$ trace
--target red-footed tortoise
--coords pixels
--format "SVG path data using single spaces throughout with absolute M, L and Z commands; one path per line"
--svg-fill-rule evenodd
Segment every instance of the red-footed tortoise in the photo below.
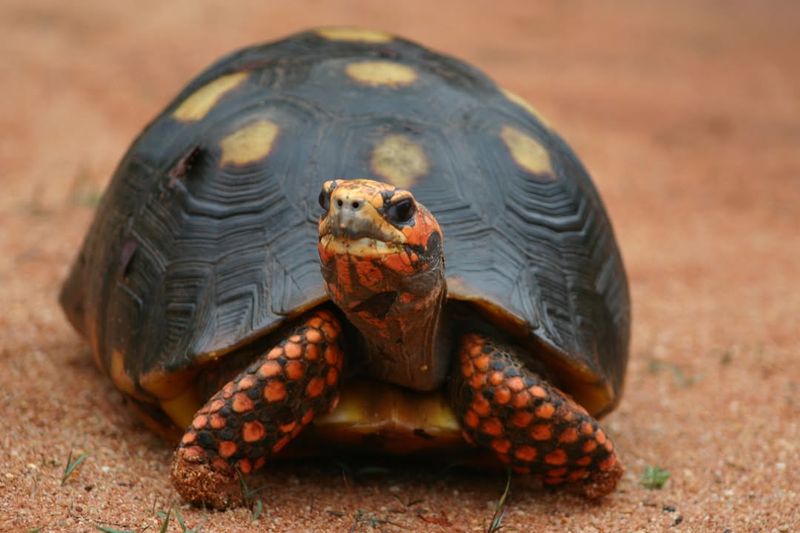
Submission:
M 538 475 L 546 485 L 572 484 L 593 498 L 612 491 L 623 470 L 610 440 L 595 420 L 618 404 L 628 355 L 629 299 L 625 273 L 611 227 L 598 194 L 573 152 L 521 98 L 501 89 L 475 68 L 392 35 L 353 28 L 324 28 L 233 53 L 199 75 L 138 137 L 116 171 L 62 292 L 61 302 L 73 326 L 88 339 L 95 360 L 151 427 L 184 431 L 172 467 L 173 484 L 185 499 L 221 508 L 242 501 L 236 476 L 257 470 L 273 455 L 299 444 L 345 445 L 392 453 L 475 447 L 518 472 Z

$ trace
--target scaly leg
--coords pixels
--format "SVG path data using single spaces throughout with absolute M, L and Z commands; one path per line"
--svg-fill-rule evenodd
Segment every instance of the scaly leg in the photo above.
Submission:
M 575 484 L 587 498 L 598 498 L 613 491 L 624 470 L 618 459 L 611 441 L 596 420 L 564 393 L 550 385 L 530 370 L 509 350 L 492 344 L 488 339 L 476 334 L 468 334 L 463 337 L 459 351 L 460 365 L 456 371 L 451 391 L 452 402 L 467 441 L 493 450 L 498 458 L 518 472 L 539 475 L 547 485 Z
M 221 508 L 242 503 L 243 498 L 235 470 L 245 475 L 260 468 L 267 457 L 280 451 L 317 415 L 332 411 L 338 399 L 338 381 L 343 362 L 343 351 L 338 343 L 342 327 L 329 311 L 320 310 L 309 314 L 301 325 L 288 333 L 285 340 L 260 357 L 213 396 L 197 413 L 183 436 L 172 465 L 172 481 L 181 496 L 191 502 Z

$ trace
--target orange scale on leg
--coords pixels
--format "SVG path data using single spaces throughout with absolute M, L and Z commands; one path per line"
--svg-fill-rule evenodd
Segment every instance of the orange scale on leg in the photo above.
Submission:
M 246 459 L 242 459 L 237 462 L 237 467 L 240 472 L 244 474 L 249 474 L 252 470 L 252 465 L 251 463 L 248 459 L 244 458 Z
M 297 422 L 293 421 L 286 424 L 279 425 L 279 430 L 283 433 L 291 433 L 297 426 Z
M 604 446 L 607 452 L 611 453 L 614 449 L 613 443 L 609 440 L 606 440 L 605 444 L 604 442 Z
M 329 346 L 324 352 L 324 356 L 325 360 L 328 365 L 336 365 L 339 358 L 337 351 L 333 346 Z
M 305 389 L 306 395 L 312 398 L 315 398 L 321 395 L 325 388 L 325 381 L 319 377 L 315 377 L 310 380 Z
M 225 427 L 226 423 L 225 418 L 217 414 L 215 414 L 210 417 L 210 426 L 215 429 L 220 429 Z
M 552 469 L 550 470 L 545 474 L 549 477 L 563 477 L 567 474 L 568 470 L 567 468 L 561 467 L 563 468 Z
M 270 361 L 260 366 L 257 372 L 260 377 L 264 378 L 268 378 L 276 376 L 282 372 L 282 368 L 279 363 L 274 361 Z
M 530 435 L 533 440 L 540 441 L 546 441 L 552 439 L 552 433 L 551 426 L 547 424 L 538 424 L 534 425 L 530 432 Z
M 555 411 L 554 406 L 550 403 L 545 403 L 540 405 L 535 409 L 535 413 L 538 418 L 548 419 L 552 417 Z
M 533 415 L 526 411 L 517 411 L 509 419 L 512 425 L 519 428 L 525 428 L 529 426 L 533 419 Z
M 237 386 L 240 391 L 249 389 L 256 384 L 257 381 L 255 377 L 251 375 L 247 375 L 237 382 Z
M 568 475 L 568 480 L 572 482 L 576 482 L 585 479 L 589 474 L 588 470 L 583 469 L 579 469 L 572 472 Z
M 285 386 L 282 382 L 278 381 L 270 381 L 264 389 L 263 394 L 264 398 L 270 402 L 275 402 L 283 400 L 286 396 L 286 391 Z
M 315 328 L 313 329 L 317 330 L 322 326 L 323 322 L 322 318 L 318 317 L 314 317 L 307 322 L 307 325 L 311 328 Z
M 189 431 L 182 436 L 181 443 L 183 445 L 187 445 L 193 443 L 196 439 L 197 438 L 197 434 L 192 431 Z
M 511 377 L 506 381 L 506 385 L 514 392 L 518 392 L 522 391 L 525 387 L 523 379 L 519 377 Z
M 535 398 L 544 399 L 548 398 L 548 395 L 545 389 L 539 386 L 535 385 L 528 388 L 528 392 Z
M 514 452 L 514 456 L 519 460 L 529 462 L 533 462 L 536 458 L 538 454 L 537 450 L 530 446 L 524 445 L 517 448 Z
M 485 385 L 486 381 L 486 377 L 487 377 L 485 373 L 475 373 L 469 381 L 470 385 L 473 389 L 480 389 Z
M 616 456 L 612 455 L 599 463 L 598 466 L 602 471 L 607 471 L 611 469 L 615 465 L 617 461 Z
M 521 409 L 526 407 L 530 404 L 531 400 L 529 393 L 526 391 L 521 391 L 514 395 L 511 401 L 512 406 L 517 409 Z
M 233 383 L 229 382 L 223 387 L 222 391 L 222 395 L 224 399 L 230 399 L 233 395 L 235 391 L 235 387 Z
M 252 400 L 244 393 L 237 393 L 234 397 L 232 404 L 232 408 L 234 412 L 241 413 L 248 412 L 254 408 L 254 404 Z
M 468 410 L 464 415 L 464 424 L 473 429 L 477 428 L 480 422 L 480 419 L 476 412 L 472 410 Z
M 606 441 L 606 436 L 602 429 L 598 429 L 598 430 L 595 435 L 595 438 L 600 445 L 604 444 Z
M 208 410 L 210 413 L 214 413 L 218 411 L 224 407 L 225 406 L 225 402 L 223 400 L 219 399 L 214 399 L 208 406 Z
M 302 345 L 297 342 L 290 342 L 285 343 L 284 352 L 287 358 L 292 359 L 296 359 L 300 358 L 303 353 L 303 349 Z
M 474 411 L 478 414 L 482 416 L 488 416 L 491 412 L 491 406 L 482 394 L 478 394 L 474 399 L 471 406 Z
M 188 446 L 190 447 L 183 448 L 181 452 L 184 458 L 191 460 L 196 460 L 202 458 L 206 456 L 206 452 L 202 447 L 198 446 Z
M 253 470 L 257 470 L 264 466 L 266 460 L 264 457 L 260 457 L 255 460 L 253 467 Z
M 572 443 L 578 441 L 578 433 L 576 429 L 570 427 L 565 430 L 560 434 L 559 438 L 559 442 L 564 443 Z
M 473 360 L 472 364 L 473 364 L 475 368 L 482 372 L 489 370 L 490 361 L 489 357 L 485 355 L 481 355 Z
M 280 346 L 276 346 L 269 351 L 267 355 L 267 359 L 271 360 L 275 360 L 280 358 L 284 356 L 284 349 Z
M 266 431 L 262 423 L 257 421 L 243 423 L 242 435 L 244 442 L 256 442 L 262 440 L 266 435 Z
M 597 445 L 596 441 L 592 440 L 587 440 L 582 446 L 582 451 L 585 453 L 591 453 L 597 446 Z
M 491 447 L 497 452 L 501 454 L 505 454 L 511 449 L 511 444 L 509 440 L 505 439 L 496 439 L 491 442 Z
M 466 378 L 468 378 L 472 377 L 474 373 L 474 369 L 473 365 L 467 362 L 461 366 L 462 376 Z
M 330 368 L 326 374 L 325 381 L 328 386 L 333 386 L 337 384 L 338 378 L 338 370 L 335 368 Z
M 488 435 L 497 437 L 503 435 L 503 427 L 501 421 L 498 419 L 493 417 L 484 420 L 481 425 L 481 431 Z
M 504 405 L 508 403 L 511 399 L 512 395 L 510 390 L 507 387 L 501 386 L 495 389 L 493 401 L 499 405 Z
M 290 336 L 287 340 L 288 340 L 288 342 L 297 344 L 302 342 L 302 338 L 299 334 L 295 334 Z
M 305 354 L 305 359 L 309 361 L 316 361 L 319 357 L 320 350 L 317 344 L 307 344 Z
M 192 427 L 193 427 L 198 430 L 199 430 L 203 429 L 206 425 L 208 421 L 208 417 L 204 415 L 199 415 L 193 419 L 192 423 Z
M 292 437 L 287 435 L 282 438 L 275 443 L 272 448 L 272 453 L 277 453 L 281 450 L 290 442 L 291 438 Z
M 237 450 L 237 446 L 235 442 L 231 441 L 221 441 L 218 446 L 218 450 L 219 456 L 223 458 L 227 458 L 233 455 Z
M 588 466 L 592 461 L 592 457 L 587 455 L 586 455 L 575 461 L 575 464 L 581 466 Z
M 291 380 L 297 380 L 301 378 L 305 375 L 305 366 L 301 361 L 292 360 L 285 365 L 284 370 L 286 377 Z
M 323 336 L 321 332 L 318 329 L 310 328 L 306 331 L 305 336 L 306 340 L 310 343 L 316 344 L 322 342 Z
M 582 435 L 589 436 L 593 434 L 594 432 L 593 426 L 589 423 L 585 422 L 581 424 L 580 430 Z
M 309 425 L 314 418 L 314 411 L 313 409 L 309 409 L 309 410 L 304 413 L 306 414 L 303 414 L 303 418 L 300 419 L 300 423 L 304 425 L 305 426 Z
M 489 376 L 488 381 L 491 385 L 495 386 L 499 386 L 505 381 L 505 377 L 503 373 L 498 371 L 495 371 Z
M 544 458 L 545 463 L 552 465 L 558 466 L 562 465 L 566 463 L 568 459 L 567 455 L 565 451 L 561 449 L 557 449 L 552 452 L 546 455 Z

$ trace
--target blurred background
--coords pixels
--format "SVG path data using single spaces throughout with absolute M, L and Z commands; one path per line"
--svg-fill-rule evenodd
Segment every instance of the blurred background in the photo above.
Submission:
M 800 369 L 798 364 L 800 296 L 800 68 L 800 8 L 795 1 L 474 1 L 332 2 L 214 1 L 137 2 L 0 0 L 0 63 L 3 75 L 0 103 L 0 395 L 0 416 L 7 424 L 0 441 L 0 529 L 81 530 L 103 523 L 130 530 L 160 526 L 156 512 L 178 504 L 167 481 L 170 450 L 131 420 L 118 394 L 91 365 L 87 347 L 69 328 L 54 299 L 113 169 L 136 134 L 205 66 L 234 49 L 320 25 L 357 25 L 395 33 L 473 63 L 506 88 L 530 100 L 575 150 L 591 172 L 609 210 L 629 272 L 634 308 L 633 341 L 625 398 L 607 421 L 629 470 L 618 492 L 601 506 L 522 487 L 513 490 L 504 520 L 508 530 L 659 530 L 672 526 L 714 531 L 793 531 L 800 527 Z M 324 471 L 279 472 L 269 490 L 269 511 L 257 519 L 274 530 L 481 530 L 487 526 L 506 479 L 432 478 L 424 472 L 392 473 L 342 484 L 342 476 Z M 246 510 L 209 516 L 182 507 L 189 521 L 215 531 L 240 529 L 251 517 Z M 70 449 L 88 453 L 76 480 L 61 487 L 60 478 Z M 658 466 L 671 475 L 660 491 L 643 482 L 647 468 Z

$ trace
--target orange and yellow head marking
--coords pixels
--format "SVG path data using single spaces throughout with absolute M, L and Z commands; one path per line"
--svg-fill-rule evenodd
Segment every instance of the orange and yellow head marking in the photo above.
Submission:
M 382 281 L 381 269 L 387 269 L 393 272 L 411 274 L 429 266 L 420 260 L 433 234 L 437 234 L 441 243 L 441 230 L 435 219 L 425 207 L 418 204 L 411 193 L 380 182 L 360 179 L 356 180 L 333 180 L 325 183 L 320 197 L 321 204 L 327 209 L 319 224 L 319 252 L 324 266 L 335 260 L 355 264 L 356 281 L 350 278 L 350 268 L 341 269 L 340 273 L 348 278 L 340 280 L 344 285 L 357 281 L 367 285 L 373 281 L 377 283 Z
M 238 72 L 219 77 L 200 88 L 187 98 L 173 111 L 172 115 L 175 120 L 182 122 L 195 122 L 200 120 L 205 117 L 208 113 L 225 94 L 233 90 L 243 83 L 248 78 L 248 73 L 244 72 Z

